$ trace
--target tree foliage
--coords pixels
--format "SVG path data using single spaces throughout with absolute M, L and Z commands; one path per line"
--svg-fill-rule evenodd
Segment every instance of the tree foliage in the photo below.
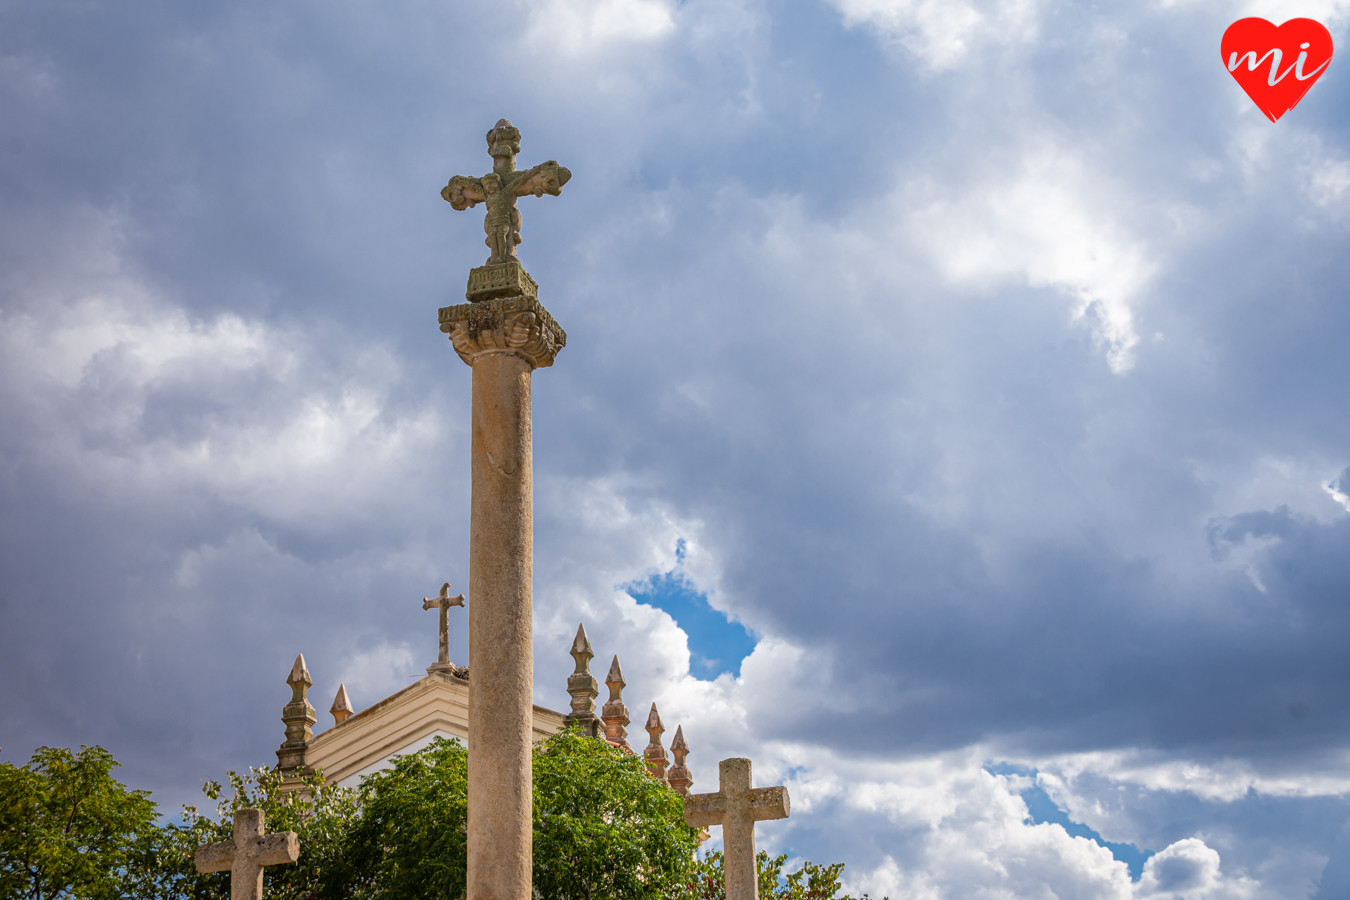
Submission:
M 758 851 L 756 859 L 759 897 L 763 900 L 855 900 L 848 896 L 836 897 L 841 889 L 840 878 L 845 864 L 820 865 L 807 860 L 795 873 L 782 874 L 790 858 L 785 854 L 771 858 L 766 851 Z M 726 894 L 723 866 L 723 853 L 713 850 L 695 862 L 686 884 L 685 900 L 725 900 Z M 859 900 L 871 900 L 865 892 Z
M 147 791 L 129 791 L 110 776 L 117 764 L 104 749 L 84 747 L 78 752 L 41 747 L 27 767 L 0 765 L 0 900 L 227 900 L 229 873 L 197 874 L 192 857 L 200 844 L 232 839 L 234 812 L 247 807 L 263 809 L 268 832 L 295 831 L 300 841 L 298 862 L 265 869 L 266 896 L 272 900 L 460 900 L 466 892 L 467 752 L 457 740 L 436 739 L 424 750 L 396 758 L 391 768 L 368 776 L 357 790 L 329 786 L 318 773 L 295 782 L 266 767 L 227 775 L 225 783 L 207 782 L 202 791 L 214 804 L 213 815 L 186 806 L 181 821 L 161 825 Z M 648 775 L 640 758 L 568 729 L 538 745 L 533 756 L 534 887 L 536 896 L 556 900 L 726 900 L 720 852 L 697 858 L 698 832 L 684 824 L 682 798 Z M 762 900 L 835 900 L 843 865 L 819 866 L 808 862 L 797 872 L 782 874 L 789 857 L 758 854 L 760 893 Z
M 534 758 L 534 887 L 541 896 L 585 900 L 611 898 L 629 900 L 661 900 L 681 893 L 698 844 L 698 832 L 684 823 L 682 798 L 674 791 L 649 776 L 640 757 L 625 753 L 604 742 L 567 730 L 552 737 L 541 746 Z
M 174 866 L 174 882 L 177 892 L 163 896 L 196 900 L 229 900 L 229 873 L 197 874 L 193 858 L 200 844 L 232 840 L 234 812 L 245 807 L 262 809 L 267 832 L 296 831 L 301 851 L 297 863 L 264 868 L 265 896 L 274 900 L 304 900 L 331 895 L 322 892 L 323 879 L 343 864 L 350 830 L 360 817 L 358 791 L 326 784 L 321 775 L 311 774 L 294 781 L 267 767 L 251 769 L 245 774 L 226 772 L 229 794 L 219 782 L 208 781 L 202 791 L 215 805 L 215 818 L 204 814 L 196 807 L 185 807 L 182 821 L 164 829 L 177 853 L 163 863 Z
M 118 764 L 104 748 L 82 746 L 78 753 L 63 748 L 39 747 L 25 766 L 0 763 L 0 897 L 4 900 L 54 900 L 58 898 L 88 898 L 92 900 L 130 896 L 155 896 L 167 874 L 163 866 L 166 841 L 156 822 L 156 807 L 146 791 L 129 790 L 111 776 Z

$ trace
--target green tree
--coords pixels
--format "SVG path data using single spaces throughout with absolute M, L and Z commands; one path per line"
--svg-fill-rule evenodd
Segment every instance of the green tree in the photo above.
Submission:
M 100 747 L 82 746 L 79 752 L 42 746 L 36 750 L 27 765 L 0 764 L 0 900 L 54 900 L 59 897 L 98 900 L 128 896 L 157 897 L 166 889 L 165 853 L 171 853 L 156 822 L 156 807 L 146 791 L 129 790 L 111 776 L 118 765 L 109 752 Z
M 682 799 L 674 790 L 650 777 L 640 757 L 618 750 L 607 743 L 566 729 L 544 742 L 534 754 L 534 888 L 541 896 L 561 900 L 659 900 L 682 893 L 698 844 L 698 832 L 684 824 Z
M 202 791 L 214 802 L 214 817 L 187 806 L 181 821 L 160 826 L 147 792 L 128 790 L 110 777 L 116 761 L 102 748 L 39 749 L 27 767 L 0 765 L 0 900 L 225 900 L 229 894 L 228 873 L 197 874 L 193 858 L 198 845 L 231 839 L 234 811 L 248 806 L 264 810 L 268 832 L 295 831 L 301 843 L 298 862 L 265 869 L 266 895 L 272 900 L 414 900 L 463 898 L 466 884 L 467 753 L 459 741 L 436 739 L 427 749 L 397 758 L 391 768 L 368 777 L 357 791 L 326 784 L 320 774 L 305 776 L 298 785 L 268 767 L 227 773 L 226 784 L 207 782 Z M 698 833 L 684 824 L 680 796 L 648 776 L 641 758 L 569 729 L 546 740 L 534 752 L 534 886 L 537 895 L 553 900 L 725 900 L 720 853 L 697 860 Z M 763 900 L 835 900 L 843 865 L 821 866 L 810 863 L 784 877 L 785 857 L 759 854 L 760 893 Z
M 275 770 L 262 766 L 243 774 L 227 771 L 228 797 L 219 782 L 206 782 L 202 792 L 215 803 L 215 819 L 201 813 L 197 807 L 184 807 L 183 821 L 166 827 L 163 845 L 174 849 L 161 855 L 166 884 L 173 886 L 170 896 L 206 900 L 227 900 L 230 893 L 228 873 L 197 874 L 193 857 L 200 844 L 232 840 L 234 812 L 245 807 L 263 810 L 267 832 L 295 831 L 299 837 L 300 855 L 295 864 L 265 867 L 265 896 L 274 900 L 304 900 L 326 896 L 322 886 L 332 870 L 343 865 L 350 831 L 361 815 L 357 791 L 326 784 L 321 774 L 310 774 L 291 782 Z
M 763 900 L 855 900 L 850 896 L 836 897 L 841 889 L 840 878 L 845 864 L 821 865 L 807 861 L 796 871 L 784 876 L 782 871 L 790 858 L 786 854 L 771 858 L 766 851 L 758 851 L 756 859 L 759 897 Z M 690 871 L 686 887 L 686 900 L 725 900 L 726 893 L 723 869 L 723 854 L 719 851 L 712 851 L 696 862 Z M 871 900 L 865 892 L 859 900 Z
M 646 775 L 641 759 L 569 729 L 549 738 L 534 752 L 534 886 L 537 893 L 552 900 L 661 900 L 681 894 L 697 847 L 697 833 L 683 823 L 681 798 L 670 789 Z M 362 818 L 353 826 L 347 854 L 323 884 L 323 896 L 386 898 L 458 898 L 464 896 L 466 880 L 467 753 L 458 741 L 437 740 L 424 750 L 400 757 L 391 769 L 369 776 L 361 787 Z

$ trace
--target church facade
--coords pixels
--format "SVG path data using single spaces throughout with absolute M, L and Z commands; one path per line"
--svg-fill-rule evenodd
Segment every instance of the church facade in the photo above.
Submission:
M 283 709 L 286 739 L 277 751 L 278 768 L 286 774 L 321 771 L 328 783 L 355 788 L 365 776 L 392 766 L 396 757 L 426 748 L 436 737 L 456 738 L 470 750 L 468 719 L 471 684 L 469 668 L 449 662 L 443 633 L 440 660 L 428 667 L 426 676 L 357 713 L 352 707 L 344 685 L 340 686 L 330 710 L 335 724 L 316 736 L 312 731 L 317 718 L 307 695 L 312 682 L 303 654 L 298 655 L 287 680 L 294 696 Z M 533 704 L 532 737 L 536 744 L 569 725 L 631 753 L 626 728 L 631 719 L 621 696 L 625 683 L 617 655 L 605 680 L 611 696 L 597 716 L 595 703 L 600 685 L 588 669 L 593 653 L 583 625 L 579 627 L 570 651 L 577 668 L 566 680 L 572 708 L 568 714 Z M 688 750 L 680 728 L 671 746 L 676 762 L 672 766 L 660 738 L 665 731 L 654 703 L 645 725 L 651 739 L 642 754 L 651 774 L 685 795 L 693 781 L 682 761 Z

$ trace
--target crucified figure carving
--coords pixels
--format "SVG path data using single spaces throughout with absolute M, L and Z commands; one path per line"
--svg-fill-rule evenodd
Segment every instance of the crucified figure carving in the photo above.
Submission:
M 517 261 L 516 247 L 522 240 L 520 233 L 521 216 L 517 206 L 517 198 L 529 194 L 558 196 L 572 173 L 552 159 L 524 172 L 516 172 L 515 156 L 520 152 L 520 132 L 507 119 L 501 119 L 487 135 L 488 151 L 493 160 L 493 172 L 478 178 L 454 175 L 440 194 L 456 210 L 471 208 L 482 202 L 488 204 L 484 227 L 487 237 L 485 241 L 491 252 L 486 264 L 494 265 Z

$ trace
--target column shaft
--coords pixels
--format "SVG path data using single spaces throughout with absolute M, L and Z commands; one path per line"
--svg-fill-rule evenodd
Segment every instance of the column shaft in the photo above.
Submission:
M 469 631 L 471 684 L 469 705 L 468 768 L 467 900 L 532 900 L 532 520 L 531 363 L 512 352 L 489 352 L 476 355 L 472 363 L 472 470 Z
M 758 887 L 754 822 L 747 814 L 728 811 L 723 825 L 724 869 L 724 880 L 726 891 L 726 900 L 758 900 Z

